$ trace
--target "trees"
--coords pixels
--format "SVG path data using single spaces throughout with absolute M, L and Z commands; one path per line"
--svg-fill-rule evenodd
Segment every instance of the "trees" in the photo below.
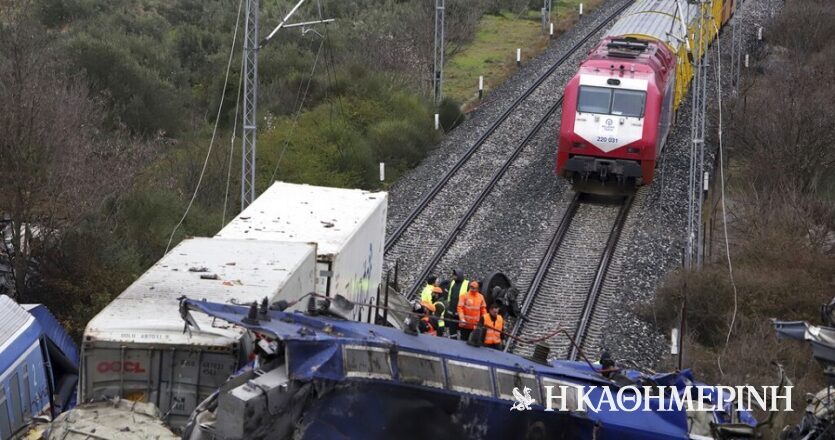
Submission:
M 97 209 L 106 197 L 126 185 L 135 169 L 134 164 L 141 154 L 137 144 L 124 139 L 104 135 L 100 130 L 103 115 L 99 103 L 92 99 L 83 78 L 67 76 L 59 58 L 50 46 L 50 36 L 27 13 L 28 2 L 17 2 L 4 13 L 0 28 L 0 158 L 0 212 L 9 218 L 10 239 L 3 241 L 0 251 L 6 254 L 12 266 L 16 297 L 26 296 L 31 263 L 59 241 L 63 230 L 71 227 L 86 215 Z
M 659 291 L 654 313 L 662 327 L 676 327 L 683 297 L 687 295 L 686 327 L 687 364 L 709 379 L 730 383 L 774 384 L 771 362 L 780 362 L 795 385 L 793 405 L 803 407 L 802 393 L 816 391 L 824 386 L 820 369 L 806 351 L 776 340 L 769 318 L 818 321 L 820 305 L 831 301 L 835 279 L 835 247 L 832 239 L 835 229 L 835 147 L 830 137 L 835 127 L 832 103 L 835 93 L 829 85 L 835 78 L 835 50 L 827 43 L 835 33 L 832 24 L 835 14 L 827 0 L 810 0 L 806 2 L 787 2 L 780 14 L 766 28 L 766 39 L 751 69 L 743 71 L 739 97 L 725 101 L 725 157 L 728 218 L 734 285 L 730 283 L 724 243 L 719 246 L 718 259 L 708 261 L 700 272 L 673 274 Z M 717 356 L 721 356 L 722 370 L 717 369 Z M 721 237 L 721 229 L 712 236 Z

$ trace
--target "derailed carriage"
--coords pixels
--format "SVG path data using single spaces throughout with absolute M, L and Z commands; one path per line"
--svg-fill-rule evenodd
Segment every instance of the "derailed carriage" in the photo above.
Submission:
M 241 372 L 199 406 L 186 428 L 184 437 L 191 440 L 260 438 L 267 439 L 295 438 L 300 439 L 341 438 L 383 439 L 398 438 L 642 439 L 749 438 L 756 436 L 756 423 L 748 413 L 698 412 L 672 409 L 672 395 L 648 400 L 649 409 L 632 412 L 614 411 L 604 407 L 604 389 L 629 391 L 625 385 L 666 385 L 672 393 L 685 393 L 688 385 L 697 385 L 689 371 L 649 376 L 633 370 L 621 370 L 617 376 L 608 377 L 589 364 L 581 362 L 534 360 L 454 340 L 406 332 L 391 328 L 325 317 L 327 304 L 312 306 L 304 314 L 184 299 L 181 305 L 181 315 L 189 322 L 195 322 L 191 314 L 204 314 L 254 332 L 259 340 L 256 363 Z M 593 387 L 587 397 L 601 411 L 545 411 L 543 404 L 551 390 L 566 387 L 565 403 L 567 408 L 581 408 L 579 393 L 570 393 L 578 386 Z M 511 411 L 511 406 L 518 403 L 523 389 L 531 410 Z M 710 404 L 723 408 L 713 395 Z

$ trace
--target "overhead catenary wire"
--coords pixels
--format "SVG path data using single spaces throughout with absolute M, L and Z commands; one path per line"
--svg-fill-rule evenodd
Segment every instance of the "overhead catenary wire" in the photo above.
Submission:
M 724 240 L 730 282 L 733 290 L 733 310 L 724 348 L 717 358 L 717 366 L 722 376 L 725 376 L 721 366 L 721 359 L 728 347 L 735 323 L 736 316 L 738 311 L 738 291 L 735 283 L 732 260 L 730 250 L 727 226 L 727 218 L 725 196 L 724 155 L 722 132 L 722 98 L 721 75 L 721 44 L 717 40 L 717 92 L 718 114 L 718 132 L 720 191 L 720 198 L 722 213 L 722 220 Z
M 321 39 L 308 79 L 304 92 L 301 96 L 301 101 L 294 116 L 293 121 L 284 143 L 278 157 L 269 181 L 274 182 L 278 169 L 288 147 L 301 115 L 313 78 L 324 43 L 324 39 Z M 301 92 L 302 83 L 300 83 L 299 92 Z M 297 103 L 299 96 L 297 92 Z
M 229 190 L 230 186 L 232 164 L 234 155 L 237 124 L 242 86 L 243 82 L 243 76 L 244 60 L 242 56 L 241 63 L 241 67 L 237 93 L 233 126 L 233 130 L 230 139 L 230 148 L 227 166 L 227 175 L 225 189 L 223 209 L 222 216 L 221 227 L 225 226 L 226 210 L 227 212 Z
M 166 255 L 169 250 L 175 234 L 186 218 L 197 197 L 210 158 L 218 128 L 225 97 L 232 61 L 234 57 L 235 49 L 240 22 L 243 0 L 240 0 L 238 9 L 230 52 L 227 65 L 225 77 L 217 113 L 209 145 L 199 177 L 193 193 L 189 202 L 183 215 L 173 229 L 171 233 L 164 252 Z

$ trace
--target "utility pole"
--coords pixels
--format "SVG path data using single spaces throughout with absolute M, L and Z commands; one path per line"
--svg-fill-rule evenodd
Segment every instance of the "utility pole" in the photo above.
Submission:
M 257 130 L 256 113 L 258 77 L 259 23 L 259 0 L 246 0 L 245 17 L 244 62 L 244 85 L 242 155 L 241 186 L 241 210 L 243 211 L 255 198 L 256 140 Z
M 321 8 L 319 9 L 320 19 L 301 23 L 287 24 L 288 20 L 306 0 L 300 0 L 283 19 L 279 24 L 263 41 L 259 41 L 259 0 L 246 0 L 246 11 L 244 50 L 244 85 L 243 120 L 242 153 L 241 188 L 241 210 L 243 210 L 255 200 L 256 143 L 257 131 L 257 111 L 258 65 L 258 53 L 261 47 L 268 43 L 281 28 L 301 27 L 303 32 L 306 27 L 312 25 L 333 22 L 333 19 L 321 19 Z
M 445 7 L 444 0 L 436 0 L 435 11 L 434 53 L 433 87 L 434 95 L 434 100 L 436 107 L 439 106 L 443 97 L 443 75 L 444 53 L 444 21 Z

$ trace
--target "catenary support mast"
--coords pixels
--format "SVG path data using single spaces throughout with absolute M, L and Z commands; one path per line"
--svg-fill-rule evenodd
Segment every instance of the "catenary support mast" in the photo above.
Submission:
M 257 73 L 258 67 L 259 33 L 259 0 L 246 0 L 245 17 L 244 62 L 244 84 L 242 154 L 241 187 L 241 210 L 245 209 L 255 198 L 256 138 L 257 134 L 256 113 L 258 77 Z
M 440 105 L 443 97 L 443 75 L 444 53 L 444 26 L 445 0 L 436 0 L 435 11 L 434 53 L 433 86 L 434 96 L 434 100 L 436 107 Z
M 694 74 L 691 89 L 692 93 L 691 120 L 691 148 L 689 172 L 688 207 L 688 221 L 685 257 L 685 268 L 690 269 L 700 269 L 702 265 L 702 239 L 703 235 L 702 212 L 704 197 L 703 187 L 705 166 L 704 161 L 707 78 L 708 71 L 706 64 L 707 39 L 707 33 L 710 31 L 706 24 L 708 19 L 708 8 L 699 1 L 697 27 L 695 35 Z
M 241 211 L 254 201 L 256 195 L 255 184 L 256 157 L 258 68 L 258 53 L 261 47 L 270 41 L 281 28 L 288 27 L 305 27 L 317 24 L 332 22 L 334 19 L 318 20 L 292 24 L 287 24 L 288 20 L 306 0 L 300 0 L 287 14 L 279 24 L 263 41 L 259 41 L 259 0 L 246 0 L 246 12 L 244 50 L 244 90 L 242 156 L 241 185 Z M 321 6 L 319 10 L 321 16 Z

